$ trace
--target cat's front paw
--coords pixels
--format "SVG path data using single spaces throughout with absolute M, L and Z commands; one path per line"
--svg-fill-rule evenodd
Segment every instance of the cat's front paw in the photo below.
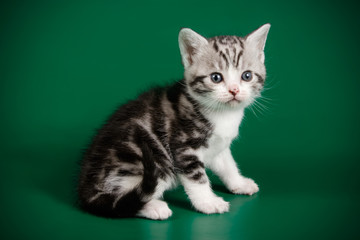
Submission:
M 233 184 L 234 185 L 230 187 L 230 191 L 235 194 L 253 195 L 255 193 L 259 191 L 259 187 L 258 186 L 252 179 L 248 178 L 242 178 L 241 180 Z
M 210 199 L 203 199 L 200 201 L 193 202 L 194 207 L 199 211 L 206 214 L 221 213 L 228 212 L 229 210 L 229 202 L 224 201 L 221 197 L 219 197 L 215 196 Z

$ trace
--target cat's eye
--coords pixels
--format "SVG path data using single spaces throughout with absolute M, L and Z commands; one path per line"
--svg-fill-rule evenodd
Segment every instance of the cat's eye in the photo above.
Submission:
M 245 71 L 244 73 L 243 71 L 242 77 L 241 75 L 242 80 L 247 81 L 247 82 L 252 80 L 252 75 L 251 71 Z
M 223 76 L 219 73 L 212 73 L 210 77 L 211 77 L 211 80 L 215 83 L 219 83 L 223 81 Z

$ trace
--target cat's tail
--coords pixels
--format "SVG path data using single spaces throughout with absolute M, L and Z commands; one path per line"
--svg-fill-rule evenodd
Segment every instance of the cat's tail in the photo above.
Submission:
M 84 210 L 95 215 L 110 218 L 115 218 L 134 217 L 151 198 L 152 195 L 155 191 L 157 184 L 157 168 L 154 161 L 154 154 L 147 142 L 146 144 L 143 140 L 140 145 L 142 152 L 142 158 L 143 170 L 142 179 L 136 183 L 134 187 L 126 192 L 120 195 L 115 192 L 113 193 L 101 193 L 96 198 L 90 199 L 92 198 L 83 199 L 80 204 Z M 129 184 L 130 178 L 127 181 L 126 176 L 123 178 L 124 184 Z

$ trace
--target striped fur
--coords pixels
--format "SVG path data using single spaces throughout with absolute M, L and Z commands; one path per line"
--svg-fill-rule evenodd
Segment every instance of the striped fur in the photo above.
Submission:
M 220 213 L 228 211 L 229 205 L 212 192 L 205 168 L 208 167 L 218 174 L 230 191 L 237 194 L 253 194 L 258 190 L 257 185 L 251 180 L 240 175 L 229 150 L 230 143 L 236 136 L 243 115 L 243 111 L 261 91 L 265 77 L 265 70 L 263 62 L 263 47 L 269 26 L 266 25 L 245 38 L 230 36 L 222 36 L 206 39 L 189 29 L 183 29 L 179 35 L 180 48 L 185 69 L 185 79 L 165 87 L 154 88 L 122 106 L 113 114 L 98 132 L 85 154 L 82 163 L 78 189 L 80 206 L 85 210 L 96 215 L 108 217 L 128 217 L 137 216 L 155 219 L 166 219 L 173 213 L 161 199 L 163 192 L 175 186 L 179 179 L 194 206 L 199 211 L 205 213 Z M 253 80 L 248 82 L 241 81 L 241 73 L 246 70 L 253 72 Z M 219 83 L 212 82 L 210 77 L 213 71 L 223 75 L 224 80 Z

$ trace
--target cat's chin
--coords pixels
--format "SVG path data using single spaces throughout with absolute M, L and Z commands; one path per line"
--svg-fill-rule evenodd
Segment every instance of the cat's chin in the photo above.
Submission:
M 234 98 L 234 99 L 227 101 L 226 104 L 227 105 L 234 108 L 239 107 L 241 105 L 242 101 L 238 100 Z

